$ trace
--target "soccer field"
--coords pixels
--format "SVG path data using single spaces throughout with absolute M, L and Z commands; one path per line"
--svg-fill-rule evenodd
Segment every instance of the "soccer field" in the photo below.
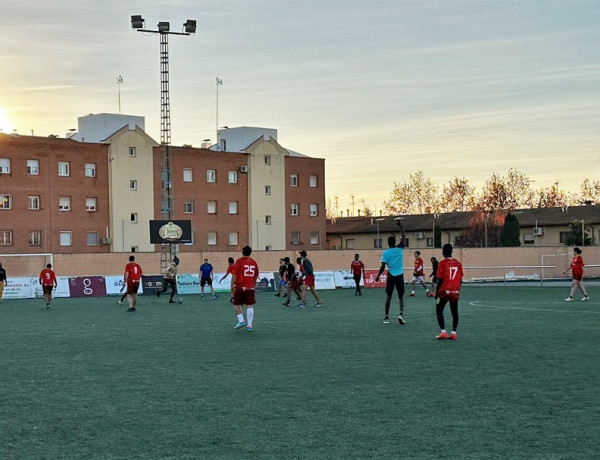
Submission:
M 459 341 L 438 341 L 434 304 L 420 289 L 417 297 L 406 297 L 405 325 L 382 324 L 384 291 L 364 289 L 362 297 L 355 297 L 352 290 L 322 291 L 323 309 L 286 307 L 271 293 L 259 293 L 253 332 L 232 329 L 236 320 L 227 296 L 201 301 L 199 296 L 185 296 L 183 304 L 167 304 L 167 297 L 142 296 L 136 313 L 127 313 L 117 298 L 55 299 L 48 311 L 42 299 L 5 301 L 0 304 L 1 370 L 0 459 L 163 459 L 239 459 L 430 458 L 483 459 L 487 458 L 572 459 L 597 458 L 600 451 L 599 340 L 600 327 L 599 288 L 589 289 L 592 301 L 564 303 L 568 289 L 529 287 L 465 287 L 461 299 Z

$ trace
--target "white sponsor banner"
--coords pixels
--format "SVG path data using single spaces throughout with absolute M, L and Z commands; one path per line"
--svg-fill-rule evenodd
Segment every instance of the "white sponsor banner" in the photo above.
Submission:
M 117 295 L 121 294 L 126 291 L 124 287 L 122 292 L 121 289 L 124 284 L 123 280 L 123 276 L 104 276 L 105 280 L 106 290 L 107 295 Z
M 39 298 L 43 297 L 42 287 L 39 283 L 39 279 L 30 277 L 28 278 L 9 278 L 9 284 L 5 286 L 3 297 L 4 299 Z M 69 281 L 69 277 L 57 277 L 57 289 L 53 290 L 53 297 L 70 297 Z
M 356 288 L 352 272 L 349 270 L 339 270 L 334 272 L 335 283 L 336 287 L 347 288 Z M 364 280 L 361 275 L 360 285 L 364 287 Z
M 336 285 L 333 271 L 314 271 L 315 279 L 315 288 L 318 290 L 322 290 L 335 289 Z
M 200 294 L 200 282 L 199 273 L 189 274 L 178 274 L 176 278 L 177 288 L 177 292 L 182 295 L 189 294 Z M 207 290 L 210 292 L 210 289 Z M 206 285 L 205 290 L 206 292 Z

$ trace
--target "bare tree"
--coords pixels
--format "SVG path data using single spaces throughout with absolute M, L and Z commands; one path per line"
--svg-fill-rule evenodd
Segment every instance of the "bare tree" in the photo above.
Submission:
M 526 175 L 513 168 L 511 168 L 505 177 L 495 173 L 485 183 L 483 189 L 479 205 L 483 210 L 504 209 L 514 209 L 524 207 L 532 207 L 534 199 L 534 194 L 531 189 L 531 179 Z
M 580 184 L 580 191 L 579 202 L 582 203 L 591 202 L 596 204 L 600 203 L 600 181 L 598 180 L 591 181 L 587 178 Z
M 384 207 L 387 213 L 391 215 L 412 214 L 426 214 L 438 211 L 438 189 L 431 179 L 424 177 L 423 171 L 417 171 L 416 173 L 410 174 L 408 182 L 394 182 L 394 186 L 390 194 L 390 199 L 384 202 Z
M 466 178 L 460 178 L 456 176 L 445 184 L 442 187 L 441 195 L 439 201 L 439 205 L 440 211 L 446 212 L 465 211 L 473 209 L 476 203 L 475 188 Z

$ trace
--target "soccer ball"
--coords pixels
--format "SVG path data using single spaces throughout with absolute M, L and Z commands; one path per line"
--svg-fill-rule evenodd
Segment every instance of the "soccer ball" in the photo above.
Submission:
M 183 299 L 181 298 L 179 298 L 178 303 L 182 304 L 183 303 Z

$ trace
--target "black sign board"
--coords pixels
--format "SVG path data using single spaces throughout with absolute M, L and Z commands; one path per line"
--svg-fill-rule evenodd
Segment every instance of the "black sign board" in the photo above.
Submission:
M 191 220 L 152 220 L 149 222 L 150 232 L 150 244 L 192 243 L 192 239 Z

